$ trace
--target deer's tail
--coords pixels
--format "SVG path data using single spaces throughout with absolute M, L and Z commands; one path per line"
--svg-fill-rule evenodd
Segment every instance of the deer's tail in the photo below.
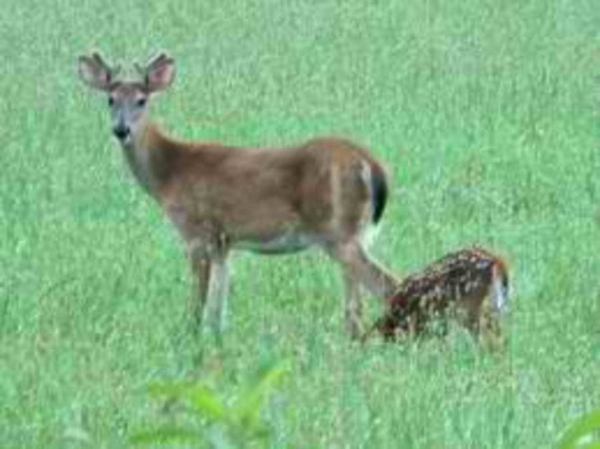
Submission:
M 371 174 L 371 189 L 373 208 L 372 220 L 375 225 L 380 221 L 386 206 L 389 193 L 388 190 L 388 182 L 383 168 L 378 163 L 374 162 L 370 164 Z
M 492 293 L 494 308 L 500 313 L 504 313 L 508 310 L 510 289 L 508 272 L 505 264 L 501 261 L 497 261 L 493 266 L 492 273 L 493 278 L 492 283 Z

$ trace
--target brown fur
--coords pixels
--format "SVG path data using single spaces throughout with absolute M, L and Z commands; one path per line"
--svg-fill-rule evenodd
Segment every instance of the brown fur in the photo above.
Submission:
M 79 61 L 80 76 L 89 86 L 109 93 L 115 133 L 124 129 L 128 132 L 121 142 L 125 156 L 134 175 L 147 192 L 155 198 L 176 226 L 186 243 L 199 288 L 199 300 L 194 307 L 198 321 L 202 314 L 222 321 L 227 293 L 227 261 L 230 250 L 247 249 L 266 254 L 291 252 L 314 246 L 322 248 L 342 266 L 346 291 L 346 318 L 349 331 L 354 336 L 359 335 L 361 310 L 358 283 L 363 284 L 374 294 L 386 299 L 396 290 L 398 282 L 367 255 L 361 239 L 367 227 L 379 218 L 385 205 L 387 190 L 383 169 L 367 150 L 345 139 L 333 137 L 314 139 L 294 147 L 278 149 L 250 149 L 195 142 L 183 142 L 169 137 L 149 121 L 144 101 L 152 94 L 167 88 L 174 78 L 174 61 L 162 54 L 140 70 L 144 81 L 116 81 L 110 72 L 110 66 L 98 58 L 81 57 Z
M 350 239 L 361 231 L 362 209 L 369 207 L 369 188 L 360 180 L 361 160 L 378 168 L 378 163 L 370 157 L 366 151 L 346 140 L 334 138 L 316 139 L 297 147 L 285 149 L 249 149 L 229 147 L 216 144 L 188 144 L 169 139 L 153 126 L 148 129 L 143 146 L 152 153 L 150 169 L 156 182 L 154 193 L 162 205 L 176 216 L 180 213 L 186 215 L 180 229 L 184 234 L 195 233 L 194 227 L 201 222 L 210 222 L 218 231 L 227 235 L 229 244 L 233 246 L 247 240 L 267 241 L 289 231 L 299 232 L 314 236 L 326 243 L 333 243 L 340 239 Z M 333 197 L 331 176 L 334 169 L 342 172 L 339 198 Z

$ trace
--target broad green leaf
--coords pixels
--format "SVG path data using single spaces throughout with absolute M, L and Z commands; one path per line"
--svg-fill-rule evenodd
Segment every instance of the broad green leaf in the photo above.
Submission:
M 188 398 L 195 409 L 205 417 L 210 420 L 217 421 L 225 419 L 227 410 L 225 406 L 215 394 L 213 391 L 202 385 L 196 385 L 190 392 Z
M 207 419 L 215 421 L 222 420 L 226 415 L 226 410 L 224 405 L 212 390 L 204 385 L 199 383 L 184 382 L 184 383 L 171 383 L 154 384 L 150 386 L 150 394 L 154 397 L 165 397 L 187 402 L 200 414 Z
M 575 422 L 561 439 L 558 445 L 558 449 L 595 449 L 598 444 L 600 447 L 600 442 L 594 441 L 587 445 L 583 445 L 580 443 L 582 438 L 600 430 L 600 410 L 597 410 L 582 417 Z
M 280 384 L 289 371 L 287 364 L 281 364 L 270 370 L 252 387 L 240 398 L 235 409 L 236 414 L 238 419 L 242 425 L 248 426 L 256 433 L 260 433 L 264 432 L 264 427 L 260 425 L 260 415 L 261 409 L 273 389 Z
M 600 449 L 600 442 L 593 442 L 592 443 L 585 445 L 577 446 L 576 445 L 577 449 Z

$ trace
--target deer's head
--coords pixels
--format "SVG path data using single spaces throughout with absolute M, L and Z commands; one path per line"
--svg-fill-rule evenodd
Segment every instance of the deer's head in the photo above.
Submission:
M 119 67 L 111 67 L 98 53 L 94 53 L 90 56 L 81 56 L 78 60 L 78 69 L 80 78 L 91 88 L 105 92 L 108 96 L 107 103 L 111 114 L 112 128 L 113 133 L 122 144 L 127 144 L 141 127 L 147 115 L 151 96 L 155 93 L 165 90 L 171 85 L 175 75 L 175 67 L 174 60 L 163 53 L 155 57 L 144 67 L 135 65 L 141 79 L 137 80 L 121 80 L 117 79 Z

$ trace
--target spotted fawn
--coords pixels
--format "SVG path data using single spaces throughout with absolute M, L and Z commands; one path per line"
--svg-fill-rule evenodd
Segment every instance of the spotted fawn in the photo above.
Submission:
M 394 340 L 403 336 L 418 336 L 426 332 L 430 323 L 439 318 L 444 326 L 450 316 L 454 317 L 477 338 L 484 337 L 490 344 L 502 341 L 500 322 L 508 307 L 509 280 L 505 261 L 485 249 L 474 247 L 459 250 L 448 254 L 420 271 L 406 278 L 394 295 L 388 299 L 386 312 L 366 335 L 365 339 L 377 330 L 386 340 Z

